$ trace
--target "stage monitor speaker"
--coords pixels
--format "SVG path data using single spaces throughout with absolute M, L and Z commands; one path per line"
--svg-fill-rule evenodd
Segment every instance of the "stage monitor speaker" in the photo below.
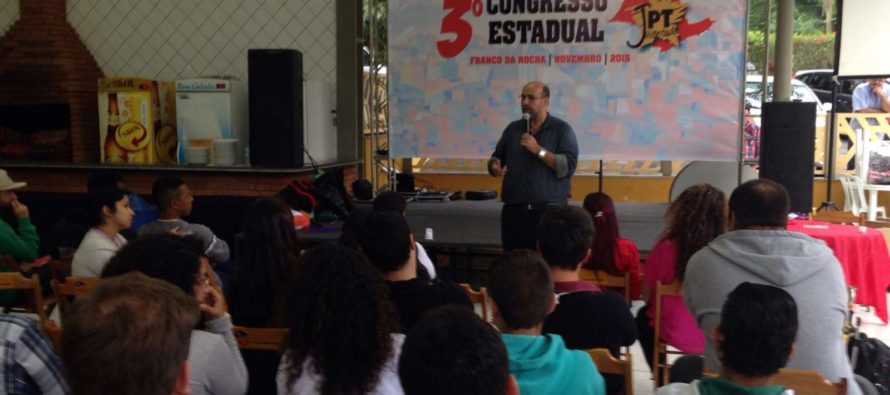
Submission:
M 770 102 L 763 105 L 760 159 L 760 177 L 776 181 L 787 189 L 791 200 L 790 211 L 796 213 L 810 213 L 813 207 L 813 186 L 816 104 L 811 102 Z
M 249 144 L 251 165 L 266 167 L 282 167 L 287 168 L 303 166 L 304 131 L 303 126 L 303 68 L 301 51 L 289 49 L 248 49 L 249 121 Z

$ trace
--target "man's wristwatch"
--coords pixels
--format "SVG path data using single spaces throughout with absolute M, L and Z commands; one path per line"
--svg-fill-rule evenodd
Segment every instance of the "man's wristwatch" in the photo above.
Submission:
M 541 149 L 538 153 L 539 158 L 544 159 L 545 159 L 547 153 L 546 149 L 542 148 Z

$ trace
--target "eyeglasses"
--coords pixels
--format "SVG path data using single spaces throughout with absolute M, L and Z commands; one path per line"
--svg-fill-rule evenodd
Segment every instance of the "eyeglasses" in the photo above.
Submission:
M 210 285 L 211 282 L 208 273 L 201 273 L 196 277 L 195 281 L 195 285 L 200 286 L 206 286 Z
M 537 100 L 541 98 L 541 96 L 538 96 L 521 94 L 519 97 L 522 100 L 524 100 L 528 99 L 529 101 L 533 101 Z

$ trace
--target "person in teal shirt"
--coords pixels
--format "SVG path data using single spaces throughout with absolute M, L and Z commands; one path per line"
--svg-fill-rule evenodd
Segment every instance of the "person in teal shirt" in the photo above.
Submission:
M 493 263 L 488 292 L 491 299 L 495 326 L 499 329 L 507 350 L 510 373 L 517 379 L 521 395 L 571 394 L 576 395 L 605 395 L 605 382 L 589 355 L 585 351 L 567 349 L 561 336 L 553 334 L 542 335 L 543 324 L 548 314 L 555 308 L 556 300 L 550 270 L 540 255 L 533 251 L 519 249 L 500 257 Z
M 5 170 L 0 169 L 0 207 L 11 209 L 16 218 L 18 233 L 7 221 L 0 220 L 0 255 L 9 255 L 19 262 L 25 261 L 29 262 L 34 260 L 38 257 L 39 237 L 35 227 L 30 220 L 28 207 L 19 201 L 14 190 L 27 186 L 26 182 L 16 182 L 12 180 Z M 7 270 L 18 270 L 18 268 L 7 268 Z
M 789 292 L 775 286 L 743 282 L 730 292 L 722 308 L 720 325 L 715 329 L 718 355 L 721 362 L 721 369 L 718 377 L 706 377 L 688 384 L 676 383 L 659 388 L 655 395 L 785 395 L 794 393 L 779 385 L 770 385 L 772 379 L 787 363 L 793 349 L 798 327 L 798 313 L 796 304 Z

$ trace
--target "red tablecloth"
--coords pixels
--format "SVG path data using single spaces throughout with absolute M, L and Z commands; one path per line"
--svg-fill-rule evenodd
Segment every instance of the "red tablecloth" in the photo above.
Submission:
M 833 250 L 835 255 L 841 263 L 847 284 L 857 288 L 856 303 L 875 307 L 876 315 L 886 323 L 888 322 L 887 298 L 887 289 L 890 284 L 890 255 L 883 234 L 875 229 L 863 228 L 864 232 L 857 226 L 831 224 L 813 221 L 789 221 L 788 230 L 804 233 L 814 238 L 822 240 Z

